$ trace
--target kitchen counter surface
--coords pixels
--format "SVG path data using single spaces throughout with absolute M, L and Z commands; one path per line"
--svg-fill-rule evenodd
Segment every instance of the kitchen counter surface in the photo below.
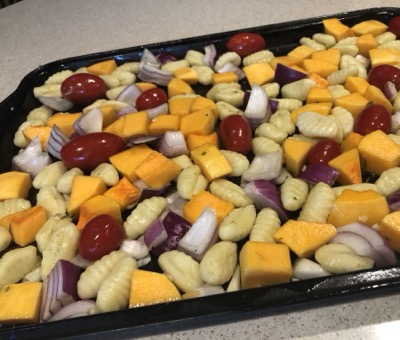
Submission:
M 0 103 L 12 93 L 26 74 L 43 64 L 63 58 L 140 45 L 263 25 L 375 7 L 398 7 L 400 1 L 350 1 L 346 0 L 324 1 L 305 0 L 301 1 L 240 0 L 203 0 L 193 1 L 175 0 L 171 1 L 161 0 L 138 1 L 134 0 L 81 0 L 25 0 L 0 10 Z M 400 294 L 392 293 L 381 296 L 372 295 L 353 300 L 334 303 L 329 302 L 318 308 L 299 308 L 271 315 L 259 313 L 250 317 L 193 329 L 184 329 L 174 332 L 165 331 L 156 339 L 245 339 L 395 339 L 400 329 Z M 148 333 L 146 339 L 157 338 Z

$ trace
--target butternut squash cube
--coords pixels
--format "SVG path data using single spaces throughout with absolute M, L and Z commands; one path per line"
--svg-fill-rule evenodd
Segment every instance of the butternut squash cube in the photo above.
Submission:
M 270 64 L 273 70 L 276 70 L 276 68 L 279 63 L 289 67 L 292 67 L 300 64 L 302 59 L 297 58 L 293 56 L 288 55 L 284 56 L 278 56 L 271 59 Z
M 242 288 L 253 288 L 288 282 L 290 279 L 292 274 L 292 270 L 289 247 L 285 244 L 251 241 L 247 241 L 241 250 L 239 256 L 239 261 L 241 276 L 241 282 Z
M 380 21 L 376 20 L 365 20 L 352 26 L 352 31 L 356 34 L 354 35 L 361 36 L 367 34 L 371 34 L 374 36 L 376 36 L 380 34 L 385 32 L 387 29 L 387 25 Z
M 24 282 L 20 283 L 10 284 L 3 287 L 0 291 L 0 323 L 17 325 L 18 324 L 34 324 L 39 322 L 43 283 L 41 282 Z
M 151 121 L 146 111 L 135 112 L 129 113 L 119 118 L 112 123 L 104 129 L 104 131 L 116 134 L 122 138 L 127 139 L 134 137 L 145 135 L 149 133 L 148 129 Z
M 195 93 L 191 86 L 186 82 L 183 80 L 179 78 L 173 77 L 169 82 L 167 85 L 167 90 L 168 96 L 169 98 L 182 94 L 193 94 Z
M 369 58 L 369 50 L 377 48 L 378 44 L 375 38 L 371 33 L 367 33 L 358 37 L 356 43 L 357 46 L 360 54 L 365 57 Z
M 77 113 L 66 113 L 58 112 L 60 113 L 56 113 L 49 118 L 47 122 L 47 125 L 51 127 L 55 124 L 67 137 L 71 136 L 74 131 L 74 130 L 73 126 L 75 122 L 75 121 L 83 114 L 79 112 Z
M 191 151 L 190 155 L 194 163 L 200 167 L 204 176 L 210 181 L 214 179 L 222 177 L 228 174 L 232 171 L 232 167 L 219 150 L 216 146 L 209 143 L 206 143 Z
M 116 61 L 113 59 L 109 59 L 107 60 L 101 61 L 88 66 L 87 69 L 88 72 L 97 76 L 107 74 L 111 74 L 117 67 Z
M 373 104 L 378 104 L 383 106 L 387 109 L 389 113 L 393 113 L 393 107 L 391 103 L 387 98 L 383 92 L 377 87 L 373 85 L 369 85 L 366 89 L 364 95 L 365 98 L 371 102 L 375 103 Z
M 395 211 L 385 216 L 378 224 L 379 228 L 379 232 L 387 239 L 390 245 L 396 252 L 400 252 L 400 211 Z
M 333 35 L 337 41 L 341 40 L 348 37 L 354 36 L 352 29 L 348 26 L 344 24 L 337 18 L 329 18 L 322 20 L 322 21 L 324 28 L 324 32 L 327 34 Z
M 83 175 L 78 175 L 74 177 L 72 185 L 70 198 L 67 210 L 67 213 L 71 216 L 76 216 L 79 212 L 81 205 L 87 200 L 92 197 L 103 194 L 107 189 L 107 188 L 103 180 L 99 177 Z
M 154 150 L 153 150 L 147 158 L 136 168 L 135 172 L 138 177 L 143 180 L 146 184 L 152 188 L 159 188 L 164 186 L 171 182 L 179 173 L 182 170 L 180 166 L 175 163 L 171 160 L 160 153 Z
M 211 134 L 214 130 L 215 122 L 216 124 L 216 119 L 214 114 L 209 108 L 205 108 L 191 113 L 182 117 L 180 123 L 180 130 L 186 138 L 189 134 L 193 134 L 206 135 Z
M 315 73 L 310 73 L 308 77 L 309 79 L 313 80 L 316 84 L 317 85 L 313 88 L 322 88 L 326 89 L 328 88 L 330 84 L 329 83 L 326 79 Z
M 341 56 L 340 50 L 336 48 L 332 48 L 330 49 L 318 51 L 314 51 L 311 55 L 311 59 L 320 60 L 328 62 L 338 67 L 339 67 L 339 64 Z
M 197 83 L 198 81 L 198 75 L 196 71 L 189 67 L 182 67 L 175 71 L 174 74 L 175 77 L 180 79 L 191 85 L 193 85 Z
M 129 308 L 133 308 L 167 302 L 181 300 L 181 295 L 178 289 L 173 283 L 165 274 L 141 269 L 133 270 L 132 276 L 129 300 Z
M 215 85 L 219 83 L 225 83 L 238 82 L 238 77 L 236 73 L 232 72 L 224 72 L 220 73 L 214 73 L 211 75 L 212 79 L 212 85 Z
M 128 207 L 136 203 L 139 198 L 140 194 L 140 190 L 134 185 L 125 177 L 124 177 L 119 180 L 119 182 L 107 190 L 103 195 L 106 197 L 111 198 L 118 202 L 120 206 L 121 211 L 124 211 Z
M 327 163 L 327 164 L 339 171 L 339 175 L 337 179 L 337 183 L 341 185 L 346 185 L 362 183 L 362 177 L 360 160 L 359 153 L 357 148 L 353 148 L 344 152 Z
M 193 112 L 209 108 L 214 114 L 216 118 L 218 115 L 218 109 L 216 103 L 211 99 L 207 98 L 203 96 L 197 96 L 194 100 L 191 107 L 190 111 Z
M 201 146 L 206 143 L 207 143 L 211 144 L 218 148 L 219 146 L 218 136 L 216 132 L 214 132 L 208 135 L 205 135 L 189 134 L 186 139 L 186 142 L 189 150 L 191 151 Z
M 29 191 L 32 186 L 32 181 L 31 177 L 28 173 L 17 171 L 11 171 L 0 174 L 0 201 L 12 198 L 27 198 Z
M 51 133 L 51 127 L 47 126 L 37 126 L 31 125 L 25 128 L 24 128 L 22 132 L 26 139 L 30 142 L 36 137 L 38 137 L 41 144 L 43 150 L 47 149 L 46 148 L 47 143 Z
M 362 222 L 369 226 L 379 223 L 386 215 L 390 213 L 389 207 L 385 197 L 377 192 L 372 190 L 358 191 L 348 189 L 344 189 L 336 198 L 334 204 L 328 217 L 328 222 L 338 228 L 346 224 L 354 222 Z
M 324 116 L 328 116 L 330 112 L 333 105 L 333 103 L 331 102 L 322 102 L 320 103 L 310 103 L 300 107 L 294 110 L 290 113 L 291 118 L 293 123 L 296 123 L 298 115 L 302 113 L 307 111 L 311 111 L 324 115 Z
M 333 104 L 333 97 L 330 91 L 326 88 L 314 87 L 309 90 L 307 97 L 306 104 L 317 103 L 327 103 L 332 102 Z
M 355 118 L 363 111 L 370 101 L 367 99 L 361 94 L 357 92 L 354 92 L 354 93 L 334 99 L 334 107 L 338 106 L 344 108 L 350 112 L 353 116 Z
M 291 50 L 287 55 L 298 59 L 303 59 L 310 58 L 311 54 L 315 51 L 312 48 L 306 45 L 300 45 Z
M 104 105 L 99 107 L 103 114 L 103 128 L 107 127 L 109 125 L 114 122 L 117 118 L 117 114 L 116 110 L 113 106 L 109 105 Z
M 361 140 L 362 140 L 363 136 L 355 132 L 351 131 L 344 139 L 342 143 L 340 145 L 341 152 L 343 153 L 357 147 Z
M 257 63 L 253 64 L 243 67 L 243 72 L 244 72 L 249 83 L 252 87 L 252 84 L 263 85 L 269 82 L 272 82 L 274 78 L 275 71 L 274 70 L 269 63 L 263 62 L 261 63 Z
M 181 116 L 189 114 L 191 112 L 191 108 L 193 103 L 195 99 L 195 97 L 181 97 L 177 96 L 177 97 L 168 98 L 169 112 L 172 115 L 176 115 Z
M 395 65 L 399 63 L 400 63 L 400 51 L 395 49 L 389 48 L 377 48 L 369 50 L 369 56 L 371 63 L 371 67 L 374 67 L 378 65 L 384 64 Z
M 8 228 L 12 236 L 13 241 L 19 246 L 24 247 L 34 242 L 37 233 L 42 227 L 47 220 L 47 216 L 46 211 L 42 206 L 37 205 L 25 210 L 14 213 L 6 216 L 9 221 Z
M 135 85 L 142 91 L 140 92 L 144 92 L 150 89 L 156 88 L 158 86 L 154 83 L 148 82 L 136 82 Z
M 364 136 L 358 145 L 358 149 L 362 160 L 363 166 L 367 171 L 380 175 L 382 172 L 391 168 L 399 166 L 400 162 L 400 146 L 390 137 L 380 130 L 377 130 Z
M 141 144 L 122 151 L 114 155 L 109 158 L 110 163 L 116 168 L 121 175 L 127 178 L 131 182 L 135 181 L 138 177 L 135 172 L 136 168 L 151 154 L 152 150 L 150 147 L 145 144 Z
M 120 207 L 119 203 L 115 200 L 109 197 L 102 195 L 97 195 L 83 202 L 80 208 L 79 217 L 77 224 L 78 230 L 82 230 L 89 221 L 93 218 L 102 214 L 106 214 L 110 215 L 122 223 L 122 219 Z
M 156 116 L 150 123 L 149 128 L 149 133 L 153 135 L 160 135 L 168 131 L 178 131 L 180 127 L 180 118 L 178 115 L 166 114 Z
M 303 69 L 308 73 L 315 73 L 322 77 L 322 78 L 326 78 L 332 73 L 338 70 L 338 66 L 324 60 L 312 59 L 305 59 L 301 61 L 300 67 Z
M 355 76 L 351 76 L 347 77 L 345 82 L 344 85 L 345 89 L 346 89 L 351 93 L 352 93 L 356 92 L 361 94 L 363 96 L 366 91 L 368 86 L 370 86 L 370 85 L 367 80 L 363 78 Z
M 233 204 L 222 199 L 207 191 L 203 190 L 193 196 L 183 207 L 183 217 L 191 223 L 194 223 L 200 215 L 206 206 L 212 207 L 216 213 L 218 225 L 234 208 Z
M 275 241 L 286 244 L 299 258 L 308 258 L 312 256 L 318 248 L 327 243 L 337 234 L 336 228 L 332 224 L 295 220 L 287 220 L 273 235 Z
M 304 165 L 307 158 L 309 152 L 313 145 L 310 141 L 299 140 L 292 138 L 287 138 L 283 144 L 283 152 L 284 156 L 285 164 L 288 170 L 295 176 L 297 176 Z

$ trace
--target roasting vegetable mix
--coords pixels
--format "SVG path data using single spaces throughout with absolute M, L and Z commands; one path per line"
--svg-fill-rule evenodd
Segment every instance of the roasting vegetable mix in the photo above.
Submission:
M 63 69 L 32 90 L 38 104 L 15 132 L 14 143 L 20 150 L 12 159 L 11 170 L 0 175 L 0 324 L 11 325 L 42 323 L 100 313 L 144 306 L 343 273 L 397 265 L 400 248 L 400 18 L 395 16 L 387 23 L 368 19 L 350 27 L 336 18 L 322 19 L 323 29 L 311 36 L 303 36 L 287 54 L 274 54 L 261 34 L 250 32 L 238 32 L 225 41 L 222 49 L 211 43 L 200 49 L 188 49 L 182 57 L 164 51 L 159 54 L 144 47 L 140 59 L 121 62 L 112 58 L 91 63 L 78 69 Z

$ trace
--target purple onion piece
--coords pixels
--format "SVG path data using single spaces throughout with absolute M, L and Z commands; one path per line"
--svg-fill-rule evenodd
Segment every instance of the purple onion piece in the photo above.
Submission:
M 296 70 L 288 66 L 278 63 L 276 67 L 274 78 L 274 82 L 277 82 L 281 87 L 289 83 L 306 78 L 307 74 L 304 73 Z
M 276 112 L 278 108 L 279 102 L 277 99 L 273 99 L 269 98 L 268 101 L 269 101 L 269 105 L 268 103 L 271 113 L 272 114 Z
M 186 142 L 184 135 L 181 131 L 166 131 L 162 137 L 159 144 L 158 151 L 163 154 L 167 157 L 174 157 L 179 156 L 184 154 L 188 154 L 189 151 Z
M 242 174 L 242 180 L 246 182 L 260 179 L 271 180 L 279 176 L 281 172 L 282 166 L 282 161 L 283 155 L 282 150 L 278 150 L 261 155 L 256 155 L 251 162 L 248 169 Z
M 144 48 L 142 56 L 140 62 L 142 64 L 147 64 L 152 65 L 158 68 L 162 65 L 161 64 L 159 60 L 157 58 L 149 49 L 145 48 Z
M 238 77 L 238 79 L 239 81 L 245 78 L 246 76 L 245 74 L 240 67 L 237 66 L 230 62 L 228 62 L 222 66 L 218 71 L 218 73 L 232 72 L 236 74 Z
M 62 308 L 49 319 L 48 322 L 50 322 L 68 319 L 89 315 L 94 308 L 95 308 L 96 304 L 93 300 L 81 300 L 74 302 Z
M 46 147 L 47 152 L 52 156 L 58 159 L 62 159 L 61 158 L 60 152 L 62 148 L 70 139 L 69 137 L 65 135 L 62 131 L 57 125 L 53 125 L 50 134 L 50 136 L 47 142 Z
M 72 108 L 74 105 L 72 102 L 62 97 L 54 97 L 42 96 L 38 96 L 37 99 L 44 105 L 56 111 L 61 112 L 65 112 Z
M 268 207 L 276 211 L 282 222 L 288 220 L 288 214 L 282 203 L 279 190 L 276 184 L 269 180 L 265 180 L 261 179 L 252 181 L 246 184 L 243 189 L 248 196 L 252 199 L 257 209 L 261 210 L 262 209 Z
M 394 100 L 398 93 L 398 91 L 395 84 L 393 83 L 394 82 L 388 81 L 383 85 L 384 94 L 389 101 L 392 102 Z
M 327 164 L 321 163 L 308 164 L 300 173 L 298 177 L 313 185 L 317 184 L 319 182 L 323 182 L 330 186 L 334 184 L 339 175 L 339 171 L 332 167 Z
M 156 55 L 157 60 L 163 65 L 169 62 L 176 61 L 177 59 L 171 54 L 167 52 L 163 51 Z
M 146 110 L 150 119 L 153 119 L 159 115 L 166 114 L 167 114 L 169 110 L 168 103 L 164 103 L 160 105 Z
M 150 64 L 142 64 L 139 66 L 139 70 L 138 77 L 143 81 L 148 82 L 152 82 L 158 85 L 165 86 L 167 86 L 169 82 L 173 77 L 173 74 L 170 72 L 161 70 L 158 68 Z
M 216 48 L 214 44 L 209 44 L 204 47 L 205 54 L 203 58 L 203 60 L 207 66 L 208 66 L 213 69 L 217 58 L 217 52 Z
M 153 144 L 151 143 L 157 144 L 157 143 L 161 138 L 163 136 L 157 135 L 144 135 L 140 136 L 137 136 L 129 138 L 126 143 L 128 148 L 132 146 L 146 143 L 147 144 Z
M 168 237 L 168 235 L 163 224 L 160 219 L 156 219 L 155 221 L 150 224 L 150 225 L 146 230 L 143 236 L 143 240 L 144 242 L 150 250 L 153 248 L 158 246 L 165 241 Z
M 73 127 L 77 135 L 84 135 L 90 133 L 101 132 L 103 125 L 103 113 L 100 108 L 96 107 L 84 113 L 74 122 Z
M 140 191 L 141 192 L 138 200 L 137 203 L 139 203 L 148 198 L 155 196 L 160 196 L 166 193 L 172 184 L 168 183 L 165 185 L 159 188 L 150 188 L 143 180 L 139 179 L 133 183 Z
M 244 111 L 244 115 L 249 121 L 252 128 L 253 129 L 257 128 L 261 124 L 269 121 L 271 115 L 271 111 L 269 107 L 269 101 L 268 96 L 264 88 L 256 84 L 252 84 L 252 88 L 246 107 Z
M 130 84 L 124 89 L 120 92 L 116 99 L 118 101 L 123 102 L 135 108 L 136 100 L 140 95 L 142 92 L 140 88 L 135 84 Z

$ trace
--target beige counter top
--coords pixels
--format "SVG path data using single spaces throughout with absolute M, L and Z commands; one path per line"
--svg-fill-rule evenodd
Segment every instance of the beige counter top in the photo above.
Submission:
M 0 102 L 13 92 L 26 74 L 39 66 L 58 59 L 139 45 L 262 25 L 374 7 L 399 7 L 399 1 L 351 1 L 347 0 L 321 1 L 306 0 L 296 1 L 249 0 L 245 1 L 231 0 L 199 0 L 195 1 L 173 0 L 150 0 L 146 1 L 128 0 L 81 0 L 25 0 L 0 10 Z M 194 329 L 184 330 L 170 334 L 166 333 L 156 338 L 175 339 L 245 339 L 286 339 L 290 338 L 313 339 L 394 339 L 400 328 L 400 291 L 399 295 L 365 298 L 349 303 L 329 304 L 317 309 L 313 308 L 309 309 L 298 308 L 289 312 L 272 315 L 259 314 L 254 318 Z

